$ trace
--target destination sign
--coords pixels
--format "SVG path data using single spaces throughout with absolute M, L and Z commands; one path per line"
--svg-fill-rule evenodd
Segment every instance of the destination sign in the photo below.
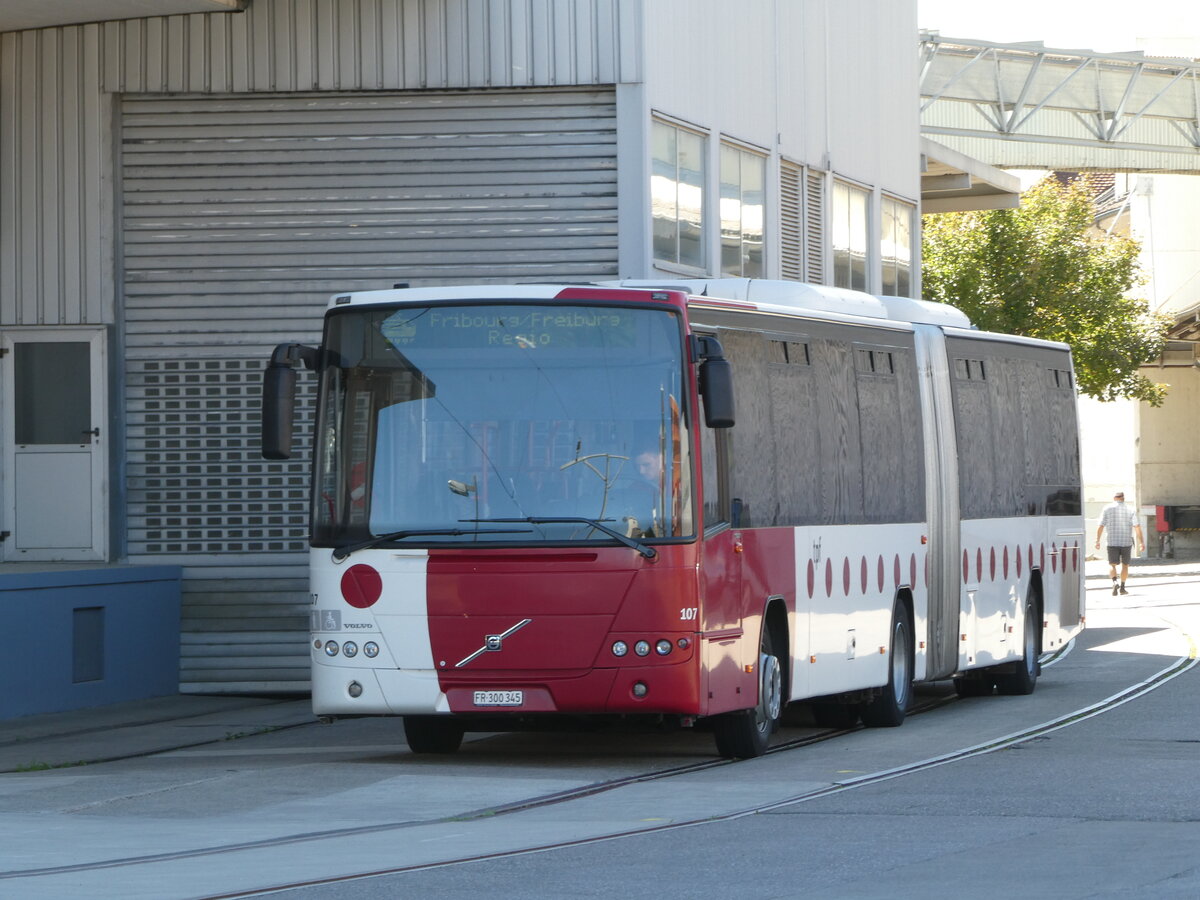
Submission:
M 645 312 L 597 308 L 523 307 L 454 307 L 398 310 L 382 322 L 380 331 L 388 341 L 399 348 L 415 344 L 419 345 L 464 348 L 515 348 L 529 350 L 544 348 L 633 347 L 637 342 L 637 332 L 648 324 Z

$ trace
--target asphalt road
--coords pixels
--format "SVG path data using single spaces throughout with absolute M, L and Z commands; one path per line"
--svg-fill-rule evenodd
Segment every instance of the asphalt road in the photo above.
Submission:
M 1071 652 L 1046 669 L 1034 696 L 963 699 L 911 718 L 900 729 L 868 729 L 742 763 L 715 765 L 710 735 L 689 732 L 504 735 L 474 739 L 454 758 L 436 760 L 408 754 L 397 721 L 375 719 L 231 733 L 229 739 L 102 764 L 0 775 L 0 898 L 177 898 L 271 895 L 309 900 L 389 897 L 723 897 L 732 895 L 846 897 L 1200 897 L 1200 667 L 1194 666 L 1200 623 L 1200 576 L 1194 572 L 1139 578 L 1127 598 L 1089 590 L 1089 628 Z M 816 734 L 801 723 L 783 730 L 781 741 Z M 632 779 L 652 771 L 680 768 L 670 777 Z M 597 793 L 587 786 L 627 778 Z
M 652 896 L 660 898 L 752 896 L 761 897 L 912 898 L 965 895 L 974 898 L 1200 898 L 1200 666 L 1108 710 L 1010 747 L 737 819 L 539 853 L 284 892 L 278 897 L 313 900 L 407 897 L 471 898 Z M 1069 657 L 1047 671 L 1037 691 L 1043 696 L 1067 691 L 1069 679 L 1116 687 L 1139 673 L 1166 668 L 1181 650 L 1193 657 L 1196 645 L 1178 646 L 1178 635 L 1200 636 L 1200 577 L 1139 585 L 1134 595 L 1113 599 L 1104 587 L 1088 592 L 1091 628 Z M 1007 698 L 964 700 L 929 717 L 957 718 Z M 852 760 L 861 733 L 840 739 Z
M 976 898 L 1200 898 L 1200 796 L 1196 776 L 1200 759 L 1195 674 L 1137 702 L 1083 723 L 1012 748 L 829 797 L 726 822 L 549 852 L 281 893 L 288 898 L 486 897 L 728 897 L 744 894 L 756 897 L 914 898 L 961 895 Z

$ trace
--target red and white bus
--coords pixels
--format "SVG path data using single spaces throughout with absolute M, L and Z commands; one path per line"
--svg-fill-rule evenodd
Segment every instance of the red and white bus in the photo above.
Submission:
M 953 679 L 960 695 L 1032 692 L 1040 671 L 1038 655 L 1060 648 L 1082 628 L 1082 522 L 1075 390 L 1067 346 L 978 331 L 953 307 L 795 283 L 721 279 L 656 283 L 480 286 L 359 292 L 330 300 L 321 347 L 277 347 L 264 381 L 264 457 L 288 457 L 298 363 L 319 372 L 311 514 L 312 684 L 314 711 L 321 716 L 401 715 L 414 752 L 452 752 L 467 730 L 553 714 L 709 720 L 721 755 L 747 758 L 763 753 L 786 703 L 805 700 L 821 724 L 894 726 L 903 722 L 914 682 Z

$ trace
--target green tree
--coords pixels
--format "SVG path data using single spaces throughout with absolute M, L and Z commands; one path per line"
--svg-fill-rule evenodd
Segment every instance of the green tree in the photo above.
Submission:
M 1154 383 L 1139 372 L 1140 367 L 1161 353 L 1166 337 L 1167 317 L 1151 313 L 1147 301 L 1127 296 L 1141 280 L 1137 259 L 1140 245 L 1132 239 L 1100 232 L 1093 227 L 1095 211 L 1088 179 L 1080 178 L 1066 184 L 1049 177 L 1023 194 L 1020 208 L 926 215 L 923 222 L 923 282 L 925 299 L 949 303 L 961 309 L 981 329 L 1063 342 L 1071 345 L 1081 392 L 1104 401 L 1130 397 L 1158 407 L 1166 395 L 1167 385 Z

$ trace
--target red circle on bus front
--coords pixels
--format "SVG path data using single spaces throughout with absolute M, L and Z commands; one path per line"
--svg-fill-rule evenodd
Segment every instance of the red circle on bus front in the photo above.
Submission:
M 910 579 L 909 586 L 914 589 L 917 587 L 917 563 L 915 554 L 910 554 Z
M 815 567 L 813 562 L 810 558 L 807 565 L 807 591 L 810 599 L 813 597 L 815 584 Z
M 832 560 L 827 557 L 825 572 L 825 588 L 827 597 L 831 597 L 833 592 L 833 575 Z
M 1007 581 L 1009 573 L 1009 552 L 1006 544 L 1003 550 L 1002 563 L 1003 578 Z
M 996 555 L 994 546 L 991 546 L 989 553 L 989 580 L 994 581 L 996 573 Z
M 864 555 L 861 560 L 861 580 L 861 590 L 864 595 L 866 595 L 868 588 L 869 572 L 868 563 Z
M 382 593 L 382 580 L 380 574 L 369 565 L 358 564 L 350 567 L 343 575 L 340 584 L 343 597 L 348 604 L 355 608 L 364 609 L 371 607 L 378 601 Z
M 878 559 L 877 575 L 878 589 L 881 593 L 883 591 L 885 584 L 885 564 L 882 556 L 880 555 Z
M 845 596 L 849 596 L 851 588 L 851 582 L 852 578 L 851 573 L 851 564 L 848 557 L 844 560 L 843 569 L 843 588 Z
M 1022 560 L 1023 556 L 1020 551 L 1019 544 L 1015 549 L 1015 566 L 1017 578 L 1020 579 L 1022 575 Z

